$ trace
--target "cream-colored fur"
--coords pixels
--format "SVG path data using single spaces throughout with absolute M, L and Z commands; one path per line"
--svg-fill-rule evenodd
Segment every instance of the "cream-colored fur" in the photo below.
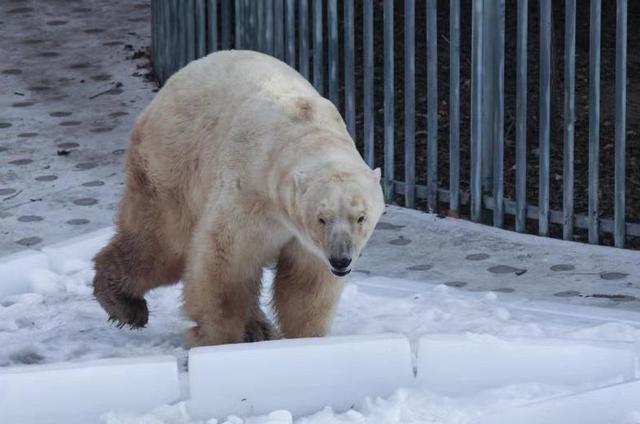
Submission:
M 257 304 L 263 266 L 277 262 L 273 301 L 281 333 L 287 337 L 323 336 L 328 332 L 342 284 L 330 259 L 338 257 L 356 259 L 385 208 L 379 182 L 380 172 L 369 169 L 360 157 L 336 108 L 289 66 L 261 53 L 225 50 L 193 62 L 173 76 L 137 120 L 128 154 L 128 180 L 118 219 L 118 234 L 96 258 L 96 277 L 94 283 L 96 297 L 114 321 L 136 327 L 146 325 L 148 313 L 143 296 L 150 288 L 184 279 L 184 310 L 197 325 L 187 333 L 189 345 L 217 344 L 269 339 L 278 335 Z M 340 269 L 342 275 L 349 272 L 354 262 Z

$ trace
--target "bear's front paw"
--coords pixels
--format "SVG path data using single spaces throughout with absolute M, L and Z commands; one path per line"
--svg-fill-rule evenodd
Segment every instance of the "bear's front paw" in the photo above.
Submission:
M 132 329 L 136 329 L 145 327 L 148 321 L 149 312 L 146 301 L 142 298 L 138 298 L 121 296 L 117 296 L 107 301 L 100 301 L 109 316 L 109 321 L 114 323 L 120 328 L 128 326 Z
M 246 324 L 245 329 L 244 342 L 255 342 L 278 339 L 280 337 L 279 333 L 275 327 L 270 321 L 266 320 L 256 319 L 252 319 Z

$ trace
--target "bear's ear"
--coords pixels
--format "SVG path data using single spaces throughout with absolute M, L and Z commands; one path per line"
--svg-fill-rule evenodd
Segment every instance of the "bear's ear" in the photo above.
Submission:
M 379 182 L 381 178 L 381 169 L 378 167 L 373 170 L 374 179 L 375 178 L 377 182 Z

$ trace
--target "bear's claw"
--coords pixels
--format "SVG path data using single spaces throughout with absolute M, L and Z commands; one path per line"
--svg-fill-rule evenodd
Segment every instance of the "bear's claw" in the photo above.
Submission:
M 146 301 L 141 298 L 118 296 L 108 301 L 104 301 L 98 297 L 98 300 L 109 315 L 108 321 L 115 324 L 118 328 L 122 328 L 128 326 L 132 329 L 137 329 L 145 327 L 148 321 L 148 317 L 149 313 Z
M 245 329 L 244 342 L 256 342 L 261 341 L 272 340 L 280 338 L 278 332 L 272 323 L 267 320 L 254 319 L 246 324 Z

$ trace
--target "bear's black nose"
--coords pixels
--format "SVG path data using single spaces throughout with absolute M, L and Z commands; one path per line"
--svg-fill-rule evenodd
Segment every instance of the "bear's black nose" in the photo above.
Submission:
M 329 261 L 331 265 L 335 270 L 340 270 L 338 271 L 345 270 L 349 266 L 351 262 L 351 258 L 345 257 L 340 258 L 334 257 L 330 257 Z

